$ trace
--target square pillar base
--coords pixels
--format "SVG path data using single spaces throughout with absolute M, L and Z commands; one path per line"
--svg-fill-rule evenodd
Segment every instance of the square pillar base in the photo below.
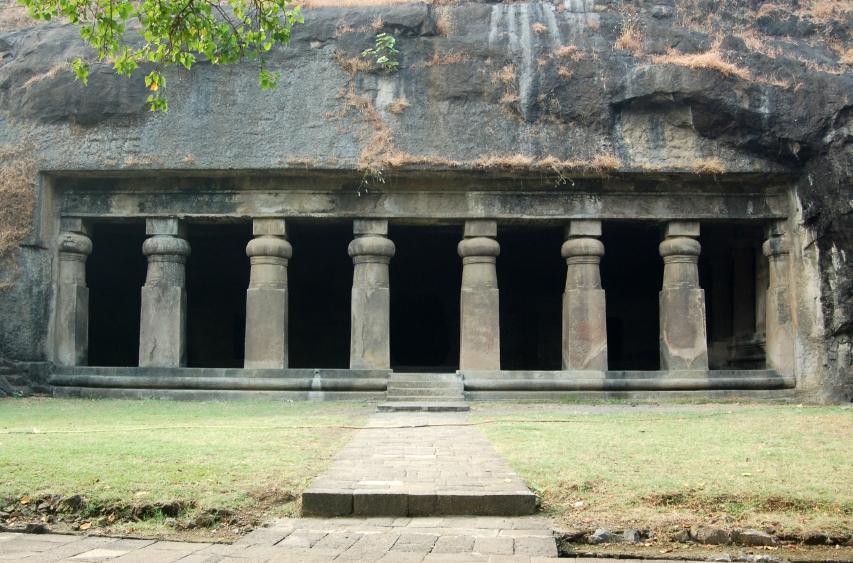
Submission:
M 350 369 L 390 369 L 390 291 L 388 287 L 368 288 L 353 287 L 352 291 L 351 304 L 351 330 Z
M 281 288 L 249 288 L 247 292 L 246 311 L 247 316 L 245 340 L 245 356 L 244 367 L 248 369 L 280 369 L 288 367 L 287 332 L 288 306 L 288 290 Z
M 562 366 L 564 370 L 607 370 L 607 345 L 605 291 L 601 289 L 575 289 L 564 292 L 563 299 L 563 327 Z
M 141 290 L 141 309 L 139 363 L 140 367 L 181 367 L 186 365 L 186 345 L 185 336 L 186 314 L 186 292 L 183 287 L 163 286 L 143 286 Z
M 704 290 L 693 288 L 673 288 L 662 290 L 659 295 L 660 319 L 660 357 L 662 370 L 708 370 L 708 357 Z
M 462 289 L 461 293 L 460 354 L 460 370 L 500 370 L 500 364 L 499 290 L 495 288 L 491 289 L 479 288 L 475 290 Z

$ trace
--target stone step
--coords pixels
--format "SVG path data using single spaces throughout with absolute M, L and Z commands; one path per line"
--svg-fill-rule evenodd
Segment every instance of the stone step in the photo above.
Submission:
M 425 395 L 421 396 L 405 395 L 388 395 L 386 398 L 386 402 L 433 402 L 464 401 L 464 397 L 460 395 Z
M 430 401 L 426 402 L 422 401 L 391 401 L 378 405 L 377 412 L 466 412 L 470 411 L 469 405 L 462 401 Z
M 395 389 L 388 387 L 388 395 L 423 396 L 462 396 L 463 388 L 413 388 Z
M 536 512 L 536 496 L 529 491 L 505 492 L 500 493 L 452 491 L 420 494 L 401 492 L 390 493 L 386 491 L 369 489 L 355 490 L 342 490 L 310 488 L 302 493 L 302 510 L 304 516 L 319 516 L 330 517 L 347 515 L 360 516 L 447 516 L 456 515 L 479 516 L 520 516 L 531 515 Z
M 458 381 L 400 381 L 391 379 L 388 383 L 388 388 L 401 388 L 399 389 L 412 388 L 463 388 L 462 382 Z

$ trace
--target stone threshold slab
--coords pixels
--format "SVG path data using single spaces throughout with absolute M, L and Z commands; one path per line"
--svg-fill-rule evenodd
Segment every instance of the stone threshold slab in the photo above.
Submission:
M 389 402 L 381 404 L 377 406 L 377 412 L 466 412 L 470 411 L 470 406 L 462 401 L 444 402 L 402 402 Z

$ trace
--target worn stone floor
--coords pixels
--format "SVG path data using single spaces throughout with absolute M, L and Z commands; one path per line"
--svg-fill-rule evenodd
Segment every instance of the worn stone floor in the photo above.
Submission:
M 159 563 L 243 562 L 294 561 L 389 561 L 402 563 L 428 561 L 469 561 L 529 563 L 556 559 L 557 552 L 549 521 L 541 517 L 473 517 L 377 518 L 343 518 L 325 519 L 305 518 L 277 520 L 248 534 L 233 545 L 162 541 L 53 534 L 33 535 L 6 533 L 0 534 L 0 561 L 77 562 L 108 561 Z
M 337 455 L 331 467 L 312 482 L 303 494 L 303 509 L 307 514 L 322 516 L 354 515 L 359 516 L 487 515 L 512 516 L 531 514 L 535 511 L 535 497 L 479 430 L 473 426 L 464 426 L 469 419 L 467 413 L 405 413 L 379 413 L 372 416 L 368 424 L 371 428 L 359 430 L 352 439 Z

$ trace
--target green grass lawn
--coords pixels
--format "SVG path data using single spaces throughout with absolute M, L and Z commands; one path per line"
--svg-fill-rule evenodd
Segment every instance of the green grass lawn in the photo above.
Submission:
M 353 431 L 336 426 L 362 424 L 373 407 L 366 405 L 337 403 L 248 401 L 222 403 L 206 402 L 21 399 L 0 401 L 0 499 L 18 499 L 26 495 L 33 498 L 46 494 L 85 495 L 91 506 L 155 504 L 177 500 L 194 502 L 196 512 L 210 508 L 252 512 L 262 505 L 267 515 L 293 513 L 299 508 L 293 501 L 312 478 L 325 468 L 334 454 L 348 439 Z
M 726 526 L 755 526 L 799 535 L 813 531 L 850 533 L 853 528 L 853 410 L 834 407 L 707 405 L 671 405 L 662 407 L 525 405 L 490 405 L 476 407 L 473 418 L 478 421 L 498 419 L 505 421 L 479 426 L 527 484 L 542 496 L 543 505 L 568 527 L 587 528 L 600 526 L 675 531 L 686 524 L 714 522 Z M 547 423 L 532 421 L 561 419 L 569 422 Z

